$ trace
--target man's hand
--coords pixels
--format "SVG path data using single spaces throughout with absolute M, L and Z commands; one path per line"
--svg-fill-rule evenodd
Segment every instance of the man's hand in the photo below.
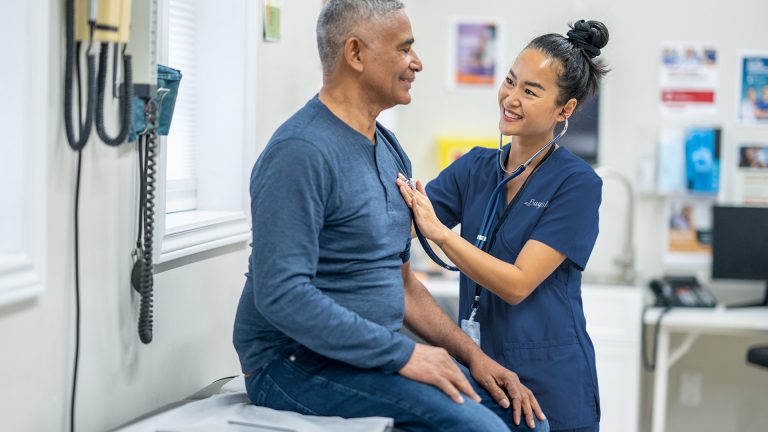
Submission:
M 478 353 L 471 361 L 469 365 L 470 372 L 476 381 L 491 394 L 494 399 L 501 407 L 506 408 L 510 407 L 510 397 L 513 411 L 513 420 L 516 425 L 520 425 L 521 413 L 525 415 L 527 425 L 531 428 L 536 427 L 533 418 L 534 413 L 541 422 L 546 418 L 532 392 L 520 382 L 517 374 L 505 368 L 483 353 Z
M 435 386 L 441 390 L 457 403 L 462 404 L 464 401 L 461 392 L 478 402 L 480 402 L 480 398 L 475 391 L 465 376 L 454 362 L 445 349 L 422 344 L 416 344 L 413 352 L 407 363 L 399 370 L 399 374 L 410 379 Z

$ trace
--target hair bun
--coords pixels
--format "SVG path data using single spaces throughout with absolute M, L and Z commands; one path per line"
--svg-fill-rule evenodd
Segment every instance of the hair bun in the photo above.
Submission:
M 590 21 L 580 20 L 569 26 L 572 28 L 567 33 L 567 38 L 576 46 L 582 49 L 591 58 L 599 56 L 603 47 L 607 44 L 609 36 L 608 30 L 604 24 L 598 21 Z

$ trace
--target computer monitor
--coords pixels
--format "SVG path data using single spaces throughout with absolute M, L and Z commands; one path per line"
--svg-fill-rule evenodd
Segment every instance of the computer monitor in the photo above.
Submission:
M 761 303 L 740 306 L 768 306 L 768 207 L 751 207 L 719 206 L 715 205 L 713 209 L 712 242 L 712 278 L 723 279 L 759 280 L 766 281 L 766 293 Z
M 569 129 L 561 144 L 573 153 L 583 159 L 588 163 L 593 165 L 597 163 L 598 156 L 599 106 L 599 94 L 595 94 L 594 97 L 590 98 L 583 102 L 585 104 L 579 107 L 569 120 Z M 578 103 L 582 104 L 582 100 Z

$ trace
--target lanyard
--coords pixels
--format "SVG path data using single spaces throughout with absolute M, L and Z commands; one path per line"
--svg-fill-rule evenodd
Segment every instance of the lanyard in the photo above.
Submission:
M 481 243 L 478 247 L 485 252 L 489 252 L 495 243 L 496 237 L 501 227 L 508 217 L 517 201 L 527 186 L 529 181 L 536 171 L 549 157 L 555 151 L 555 147 L 553 144 L 548 150 L 539 163 L 535 165 L 530 174 L 523 183 L 520 188 L 515 194 L 510 202 L 499 217 L 491 233 L 488 241 L 480 236 L 479 235 L 477 243 Z M 471 315 L 473 318 L 480 304 L 480 296 L 484 288 L 475 282 L 475 290 L 471 310 Z M 498 206 L 494 204 L 492 214 L 496 213 Z M 492 199 L 498 199 L 500 196 L 492 196 Z M 484 219 L 488 217 L 487 214 Z

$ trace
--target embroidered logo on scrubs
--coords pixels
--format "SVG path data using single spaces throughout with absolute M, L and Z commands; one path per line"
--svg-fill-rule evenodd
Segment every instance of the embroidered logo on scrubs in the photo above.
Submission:
M 524 201 L 524 205 L 528 206 L 528 207 L 545 208 L 548 206 L 548 201 L 545 202 L 537 201 L 534 199 L 530 199 L 529 201 L 525 202 Z

